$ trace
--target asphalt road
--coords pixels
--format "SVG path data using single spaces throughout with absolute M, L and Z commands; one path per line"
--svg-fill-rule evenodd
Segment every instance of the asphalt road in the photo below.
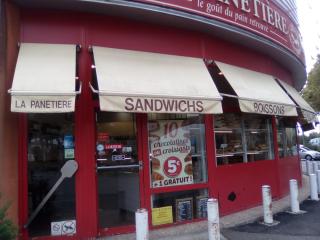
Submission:
M 221 232 L 227 240 L 320 240 L 320 201 L 316 202 L 316 201 L 305 200 L 300 206 L 301 210 L 307 211 L 307 213 L 300 215 L 294 215 L 284 212 L 274 215 L 274 219 L 280 222 L 277 226 L 270 227 L 263 225 L 258 222 L 253 223 L 239 226 L 233 228 L 225 229 Z

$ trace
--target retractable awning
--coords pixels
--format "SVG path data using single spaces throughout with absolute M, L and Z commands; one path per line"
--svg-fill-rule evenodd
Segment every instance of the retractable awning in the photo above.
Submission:
M 221 97 L 202 59 L 162 54 L 98 47 L 92 47 L 98 87 L 99 91 L 93 90 L 99 94 L 100 107 L 101 111 L 122 112 L 179 113 L 222 113 Z
M 8 92 L 12 94 L 11 101 L 11 112 L 38 113 L 48 113 L 73 112 L 75 107 L 75 97 L 79 92 L 75 91 L 76 67 L 76 45 L 52 44 L 26 43 L 22 43 L 20 46 L 16 67 L 13 80 L 12 87 Z
M 297 116 L 296 106 L 289 97 L 283 90 L 272 76 L 254 71 L 219 62 L 215 62 L 237 95 L 241 111 L 244 112 L 270 115 L 289 116 Z M 228 94 L 220 94 L 223 96 L 236 97 Z
M 309 123 L 315 121 L 317 121 L 316 117 L 316 113 L 314 109 L 304 100 L 294 87 L 293 87 L 281 80 L 277 79 L 278 81 L 281 85 L 286 91 L 288 95 L 292 98 L 299 107 L 301 110 L 303 116 Z

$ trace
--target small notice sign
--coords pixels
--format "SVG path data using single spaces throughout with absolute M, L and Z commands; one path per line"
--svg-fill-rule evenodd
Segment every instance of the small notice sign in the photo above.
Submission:
M 65 220 L 67 221 L 51 222 L 51 235 L 54 236 L 67 235 L 71 235 L 76 234 L 76 220 Z
M 173 219 L 172 206 L 165 206 L 167 207 L 153 208 L 152 211 L 152 225 L 155 226 L 165 224 L 169 224 L 173 223 Z
M 69 148 L 71 149 L 64 149 L 64 155 L 65 159 L 74 159 L 74 148 Z

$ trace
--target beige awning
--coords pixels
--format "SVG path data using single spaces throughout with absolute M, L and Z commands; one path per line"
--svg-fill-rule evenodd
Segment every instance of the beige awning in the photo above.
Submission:
M 244 112 L 261 114 L 287 116 L 297 116 L 296 106 L 286 93 L 283 90 L 272 76 L 254 71 L 219 62 L 215 62 L 237 95 L 241 111 Z
M 136 51 L 117 49 L 98 47 L 93 47 L 93 54 L 97 78 L 100 109 L 104 111 L 121 112 L 141 112 L 174 113 L 222 113 L 222 109 L 221 102 L 222 98 L 218 92 L 206 67 L 202 59 Z
M 12 85 L 12 88 L 8 91 L 12 94 L 11 101 L 11 111 L 15 112 L 36 113 L 48 113 L 73 112 L 75 107 L 75 99 L 77 92 L 75 90 L 76 68 L 76 45 L 50 44 L 26 43 L 21 43 Z
M 289 95 L 296 103 L 300 108 L 304 118 L 309 122 L 317 121 L 316 117 L 316 113 L 314 109 L 307 103 L 297 91 L 296 89 L 283 81 L 282 81 L 278 79 L 279 82 Z

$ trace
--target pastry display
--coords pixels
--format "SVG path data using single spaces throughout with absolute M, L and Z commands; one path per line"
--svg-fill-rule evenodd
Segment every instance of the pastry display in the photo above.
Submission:
M 152 175 L 152 180 L 155 181 L 164 180 L 164 176 L 157 172 L 153 172 Z
M 192 160 L 192 155 L 190 152 L 189 155 L 188 153 L 184 159 L 184 162 L 191 162 Z
M 152 157 L 151 158 L 152 166 L 152 170 L 156 170 L 160 169 L 160 160 L 156 158 Z
M 193 173 L 193 167 L 191 163 L 189 164 L 187 164 L 184 168 L 184 172 L 188 175 L 192 175 Z

